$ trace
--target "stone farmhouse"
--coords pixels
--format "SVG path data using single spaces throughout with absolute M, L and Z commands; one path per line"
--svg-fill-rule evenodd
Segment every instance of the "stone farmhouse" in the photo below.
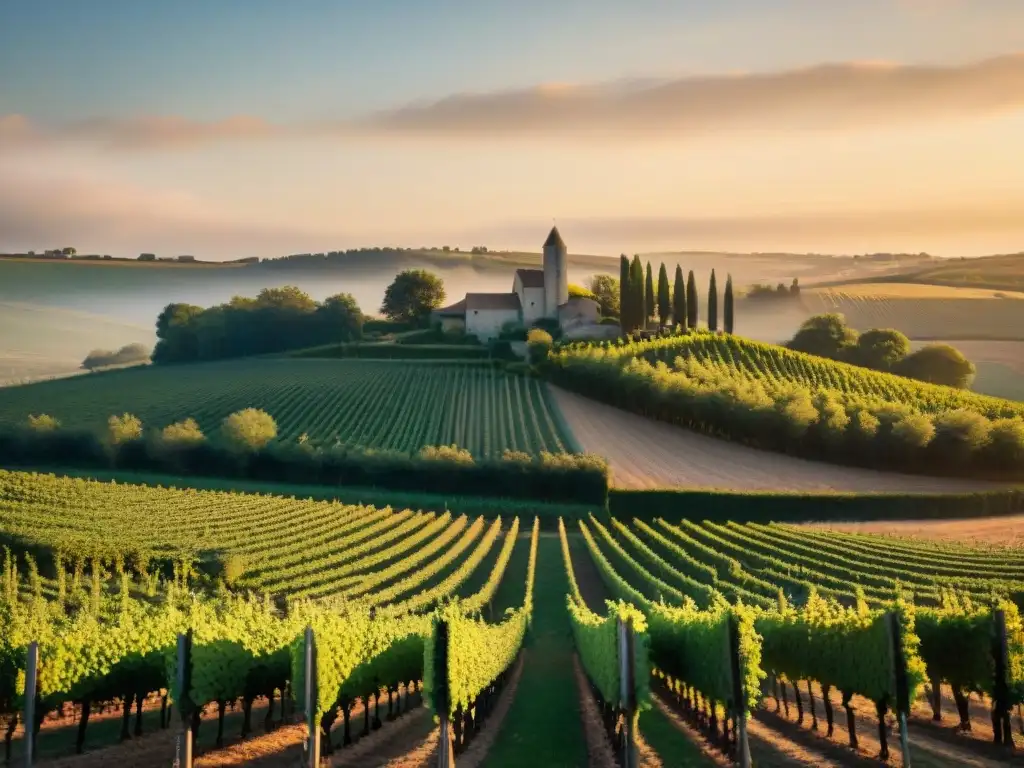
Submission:
M 504 327 L 511 325 L 529 327 L 543 319 L 558 321 L 565 338 L 603 338 L 617 334 L 617 327 L 599 325 L 600 315 L 598 303 L 590 299 L 578 297 L 570 299 L 568 289 L 567 248 L 557 228 L 553 227 L 544 243 L 542 269 L 518 269 L 514 276 L 512 290 L 507 293 L 467 293 L 465 298 L 447 307 L 435 311 L 434 316 L 444 330 L 463 330 L 485 342 L 498 336 Z

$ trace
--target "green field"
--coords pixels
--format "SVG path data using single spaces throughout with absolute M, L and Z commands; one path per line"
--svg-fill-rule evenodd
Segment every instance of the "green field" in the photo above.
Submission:
M 94 374 L 0 390 L 0 423 L 23 424 L 29 414 L 45 412 L 59 419 L 63 426 L 102 430 L 110 415 L 128 412 L 141 418 L 146 428 L 159 428 L 192 416 L 207 435 L 213 435 L 223 418 L 236 411 L 251 407 L 263 409 L 277 420 L 279 440 L 294 441 L 305 433 L 314 446 L 331 447 L 337 442 L 351 446 L 413 452 L 426 445 L 457 445 L 480 457 L 500 457 L 504 450 L 568 452 L 570 443 L 542 385 L 533 379 L 509 375 L 490 367 L 475 365 L 288 359 L 252 359 L 181 366 L 153 367 Z

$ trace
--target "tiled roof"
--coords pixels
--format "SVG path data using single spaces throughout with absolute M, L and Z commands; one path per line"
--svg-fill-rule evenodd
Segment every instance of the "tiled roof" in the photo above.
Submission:
M 435 314 L 443 316 L 464 316 L 466 309 L 466 298 L 446 307 L 435 310 Z
M 514 293 L 466 293 L 465 306 L 466 311 L 475 310 L 521 310 L 521 304 L 518 294 Z
M 545 288 L 543 269 L 518 269 L 517 274 L 521 281 L 524 288 Z
M 549 235 L 544 244 L 544 248 L 553 245 L 557 246 L 562 249 L 565 249 L 565 244 L 561 237 L 557 227 L 553 227 L 549 234 Z

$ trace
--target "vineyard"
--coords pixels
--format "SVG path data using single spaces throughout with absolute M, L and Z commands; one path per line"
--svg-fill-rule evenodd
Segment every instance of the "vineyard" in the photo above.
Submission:
M 168 728 L 175 711 L 197 736 L 203 719 L 216 719 L 215 749 L 224 746 L 227 711 L 241 703 L 241 736 L 252 737 L 254 701 L 265 713 L 264 728 L 268 733 L 278 726 L 273 704 L 278 700 L 284 725 L 303 704 L 305 628 L 311 627 L 316 646 L 315 700 L 305 709 L 321 731 L 323 754 L 355 743 L 383 726 L 385 696 L 388 722 L 423 702 L 453 722 L 457 752 L 470 744 L 516 660 L 530 619 L 539 528 L 520 532 L 520 522 L 383 510 L 225 494 L 185 494 L 152 490 L 148 499 L 147 539 L 67 538 L 54 527 L 30 542 L 5 520 L 1 528 L 9 533 L 0 594 L 0 721 L 7 733 L 7 759 L 25 750 L 24 688 L 28 644 L 39 644 L 38 691 L 35 701 L 36 754 L 61 754 L 47 735 L 63 722 L 59 714 L 71 707 L 77 724 L 72 752 L 88 749 L 90 713 L 100 718 L 111 701 L 119 701 L 123 712 L 121 740 L 142 736 L 144 715 L 159 708 L 158 732 Z M 112 533 L 137 527 L 144 510 L 141 501 L 98 496 L 84 518 Z M 22 494 L 24 506 L 66 513 L 82 499 L 51 483 L 31 502 L 31 477 L 5 489 L 8 500 Z M 187 555 L 204 538 L 232 551 L 215 577 Z M 178 634 L 189 632 L 188 674 L 179 678 Z M 91 513 L 119 506 L 119 527 Z M 243 576 L 232 570 L 238 562 L 258 563 L 259 568 Z M 174 553 L 163 570 L 153 544 L 167 542 L 160 554 Z M 167 751 L 151 755 L 154 764 L 171 760 Z M 471 732 L 460 719 L 477 720 Z M 363 732 L 353 718 L 363 715 Z M 316 544 L 316 534 L 331 533 Z
M 159 763 L 167 759 L 172 723 L 185 722 L 195 733 L 205 762 L 247 743 L 254 750 L 273 737 L 285 766 L 301 745 L 303 714 L 317 723 L 322 753 L 351 754 L 356 762 L 415 748 L 435 759 L 446 744 L 471 766 L 483 749 L 499 764 L 527 738 L 593 754 L 595 738 L 614 753 L 634 742 L 669 765 L 686 763 L 703 749 L 737 758 L 748 748 L 757 763 L 784 742 L 822 756 L 844 743 L 863 759 L 881 753 L 899 765 L 899 716 L 908 716 L 911 750 L 946 750 L 938 765 L 961 765 L 963 754 L 989 755 L 1024 696 L 1024 554 L 1017 548 L 985 547 L 783 525 L 623 519 L 591 515 L 544 534 L 521 519 L 419 512 L 278 497 L 125 485 L 3 471 L 0 475 L 0 529 L 6 550 L 0 582 L 0 722 L 15 760 L 24 749 L 24 673 L 28 643 L 38 642 L 37 755 L 56 758 L 80 751 L 102 755 L 121 739 Z M 186 688 L 179 682 L 177 636 L 192 631 Z M 310 707 L 303 700 L 307 668 L 316 675 Z M 306 667 L 306 627 L 312 628 L 315 664 Z M 585 686 L 571 683 L 573 646 Z M 580 711 L 592 709 L 594 728 L 581 727 Z
M 140 418 L 146 428 L 161 428 L 190 417 L 195 419 L 205 434 L 215 434 L 223 418 L 246 407 L 264 409 L 278 422 L 278 440 L 293 443 L 304 435 L 311 446 L 328 448 L 338 443 L 349 446 L 414 452 L 427 445 L 458 445 L 478 457 L 500 457 L 506 449 L 535 454 L 568 452 L 570 442 L 538 381 L 508 374 L 486 365 L 320 360 L 250 359 L 190 365 L 186 372 L 174 367 L 147 367 L 102 373 L 0 389 L 0 423 L 23 425 L 29 414 L 45 411 L 65 427 L 104 430 L 110 415 L 128 412 Z
M 994 398 L 848 365 L 729 335 L 701 332 L 618 344 L 568 346 L 553 353 L 548 362 L 549 375 L 559 385 L 592 398 L 647 416 L 757 447 L 843 463 L 927 473 L 960 473 L 1003 471 L 1015 477 L 1024 471 L 1024 403 Z
M 901 731 L 900 716 L 909 716 L 910 753 L 933 750 L 946 722 L 970 738 L 960 740 L 982 755 L 990 742 L 1012 744 L 1011 712 L 1024 701 L 1024 626 L 1017 606 L 1024 595 L 1024 555 L 1018 550 L 979 550 L 948 544 L 823 532 L 782 525 L 733 524 L 601 521 L 593 517 L 577 524 L 584 546 L 574 548 L 564 525 L 559 532 L 572 587 L 567 598 L 579 653 L 601 706 L 621 716 L 620 658 L 604 627 L 630 613 L 636 637 L 634 667 L 651 670 L 649 704 L 674 710 L 723 752 L 737 759 L 741 749 L 757 755 L 767 750 L 765 723 L 825 753 L 840 739 L 865 757 L 876 754 L 897 764 L 903 759 L 889 740 Z M 585 601 L 573 572 L 597 571 L 601 584 Z M 637 688 L 633 717 L 644 708 L 645 689 Z M 609 729 L 621 749 L 624 729 Z M 750 718 L 753 738 L 744 734 Z

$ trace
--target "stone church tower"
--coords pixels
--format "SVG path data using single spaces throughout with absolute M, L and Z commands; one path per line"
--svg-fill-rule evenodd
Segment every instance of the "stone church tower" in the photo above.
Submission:
M 553 227 L 543 246 L 544 304 L 544 316 L 552 318 L 558 318 L 558 307 L 568 302 L 567 248 L 556 227 Z

